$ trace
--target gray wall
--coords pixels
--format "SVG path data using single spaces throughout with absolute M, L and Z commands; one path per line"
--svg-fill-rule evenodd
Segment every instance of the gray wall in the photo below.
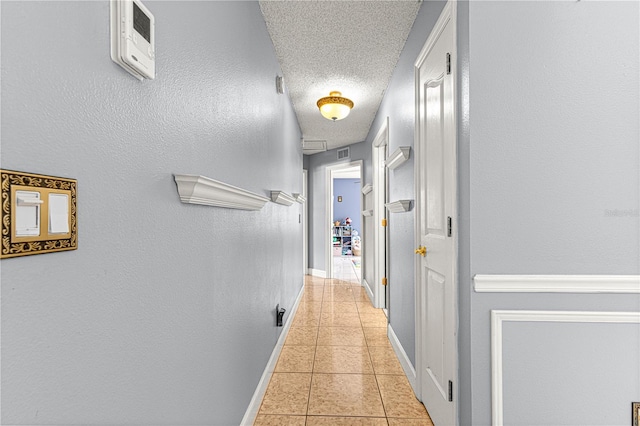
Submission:
M 326 218 L 326 200 L 327 196 L 326 181 L 327 166 L 363 160 L 363 172 L 364 180 L 361 185 L 371 182 L 371 145 L 363 142 L 350 145 L 350 158 L 337 161 L 337 148 L 308 156 L 308 178 L 308 182 L 310 199 L 308 200 L 309 214 L 309 268 L 325 271 L 325 265 L 327 237 L 331 231 L 331 218 Z M 367 238 L 365 234 L 363 241 Z
M 140 83 L 111 61 L 109 53 L 109 2 L 1 2 L 2 101 L 2 168 L 78 178 L 79 249 L 75 251 L 2 260 L 2 424 L 239 424 L 278 337 L 274 312 L 276 302 L 290 309 L 302 285 L 300 204 L 289 207 L 269 203 L 258 213 L 180 204 L 172 173 L 201 174 L 265 195 L 272 189 L 301 193 L 302 157 L 299 128 L 287 96 L 276 95 L 274 79 L 281 72 L 257 2 L 145 2 L 156 17 L 157 79 Z
M 438 17 L 445 3 L 428 1 L 423 3 L 395 69 L 381 105 L 366 140 L 370 147 L 385 119 L 389 116 L 389 155 L 400 146 L 412 146 L 412 151 L 409 160 L 396 169 L 389 172 L 389 189 L 388 200 L 392 202 L 401 199 L 415 199 L 414 188 L 414 160 L 413 155 L 415 114 L 414 107 L 414 63 Z M 389 257 L 388 275 L 389 283 L 389 319 L 392 327 L 409 358 L 415 367 L 415 341 L 414 238 L 415 230 L 413 208 L 410 212 L 398 213 L 388 213 Z
M 639 162 L 639 6 L 637 2 L 471 2 L 468 7 L 470 81 L 469 188 L 460 190 L 469 220 L 470 274 L 636 274 L 640 273 Z M 505 421 L 530 415 L 532 407 L 544 405 L 550 394 L 563 396 L 540 420 L 547 424 L 567 424 L 567 417 L 579 407 L 598 407 L 597 416 L 590 419 L 590 424 L 629 424 L 630 401 L 640 399 L 637 342 L 625 338 L 636 332 L 623 325 L 609 325 L 604 333 L 600 324 L 579 324 L 580 333 L 569 336 L 562 325 L 537 326 L 530 334 L 526 324 L 517 329 L 523 335 L 505 342 L 505 386 L 527 392 L 527 404 L 522 403 L 520 394 L 505 399 Z M 463 424 L 490 424 L 490 309 L 515 309 L 597 311 L 640 311 L 640 295 L 473 294 L 470 279 L 461 273 L 461 305 L 465 302 L 461 326 L 471 345 L 463 348 L 461 371 L 472 393 L 471 416 L 462 412 Z M 603 345 L 614 344 L 619 352 L 635 351 L 635 357 L 609 357 L 606 347 L 583 353 L 580 362 L 571 363 L 562 357 L 576 355 L 569 347 L 590 347 L 589 340 Z M 615 404 L 602 401 L 601 394 L 585 389 L 578 377 L 589 377 Z M 548 373 L 534 366 L 566 366 L 565 375 L 550 382 Z M 531 336 L 529 352 L 516 351 L 526 336 Z M 583 417 L 573 417 L 576 424 L 586 424 Z M 467 351 L 471 354 L 470 365 L 464 365 Z M 628 212 L 617 216 L 610 211 Z

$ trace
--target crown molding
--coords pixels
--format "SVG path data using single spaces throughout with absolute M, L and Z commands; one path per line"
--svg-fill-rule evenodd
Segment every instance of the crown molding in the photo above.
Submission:
M 287 206 L 291 206 L 294 202 L 294 198 L 290 195 L 282 191 L 271 191 L 271 201 L 275 202 L 275 203 Z
M 411 210 L 411 205 L 413 200 L 399 200 L 397 201 L 385 204 L 385 205 L 390 212 L 395 213 L 406 212 L 410 210 Z
M 174 174 L 174 179 L 177 185 L 177 189 L 181 202 L 189 204 L 195 204 L 226 208 L 246 210 L 260 210 L 269 200 L 269 199 L 246 190 L 200 175 Z
M 398 167 L 409 159 L 411 147 L 409 146 L 402 146 L 397 149 L 389 156 L 385 162 L 386 167 L 391 170 L 392 170 Z
M 373 190 L 373 185 L 369 184 L 366 184 L 366 185 L 362 187 L 362 193 L 365 195 L 369 193 Z

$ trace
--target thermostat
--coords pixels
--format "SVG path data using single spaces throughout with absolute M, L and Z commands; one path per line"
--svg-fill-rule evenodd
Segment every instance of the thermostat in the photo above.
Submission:
M 120 65 L 126 70 L 140 80 L 144 78 L 155 79 L 155 37 L 154 33 L 155 19 L 149 10 L 138 0 L 111 0 L 111 59 Z

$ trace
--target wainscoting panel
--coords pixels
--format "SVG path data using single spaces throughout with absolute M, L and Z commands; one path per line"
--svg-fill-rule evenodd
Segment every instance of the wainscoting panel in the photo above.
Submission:
M 525 311 L 515 310 L 491 310 L 492 413 L 493 426 L 546 424 L 561 425 L 630 425 L 631 402 L 640 400 L 640 312 Z

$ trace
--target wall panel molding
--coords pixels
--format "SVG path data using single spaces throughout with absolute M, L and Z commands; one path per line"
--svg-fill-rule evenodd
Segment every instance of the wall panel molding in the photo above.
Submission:
M 640 312 L 609 312 L 587 311 L 537 311 L 515 310 L 491 310 L 491 371 L 492 383 L 491 388 L 492 426 L 503 426 L 503 416 L 504 412 L 503 399 L 503 323 L 508 322 L 559 322 L 582 323 L 608 323 L 631 324 L 640 324 Z
M 493 293 L 497 292 L 514 293 L 607 293 L 630 294 L 640 294 L 640 275 L 491 275 L 479 274 L 474 276 L 474 292 L 486 292 Z

